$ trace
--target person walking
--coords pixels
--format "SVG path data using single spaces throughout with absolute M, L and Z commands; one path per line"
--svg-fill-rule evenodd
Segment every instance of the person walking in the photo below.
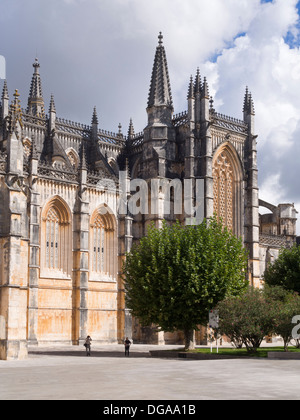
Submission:
M 131 342 L 128 338 L 127 336 L 124 342 L 125 348 L 125 357 L 126 355 L 129 356 L 129 351 L 131 343 Z
M 86 355 L 89 356 L 90 356 L 91 352 L 91 346 L 92 338 L 88 335 L 85 341 L 84 345 L 86 349 Z

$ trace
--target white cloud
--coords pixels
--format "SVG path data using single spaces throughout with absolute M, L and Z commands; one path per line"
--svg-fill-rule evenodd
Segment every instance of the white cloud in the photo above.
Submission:
M 256 113 L 256 131 L 258 135 L 260 197 L 275 204 L 281 201 L 300 202 L 300 189 L 297 177 L 300 148 L 300 100 L 299 89 L 300 67 L 300 52 L 299 47 L 291 48 L 284 40 L 288 32 L 292 32 L 296 35 L 298 17 L 295 0 L 279 0 L 259 6 L 259 11 L 250 23 L 246 34 L 237 38 L 231 47 L 222 51 L 214 65 L 208 64 L 204 67 L 211 71 L 211 75 L 213 89 L 216 93 L 215 104 L 220 106 L 220 112 L 242 118 L 243 93 L 247 84 L 253 95 Z

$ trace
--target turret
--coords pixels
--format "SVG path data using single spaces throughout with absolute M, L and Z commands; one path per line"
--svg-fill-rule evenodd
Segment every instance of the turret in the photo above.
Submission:
M 143 156 L 144 163 L 143 168 L 143 175 L 145 179 L 160 177 L 169 177 L 169 172 L 170 162 L 175 160 L 176 152 L 176 142 L 175 129 L 173 125 L 172 118 L 174 109 L 172 99 L 168 68 L 165 49 L 162 42 L 163 38 L 161 32 L 158 37 L 159 43 L 156 50 L 151 79 L 147 110 L 148 116 L 148 124 L 144 131 Z

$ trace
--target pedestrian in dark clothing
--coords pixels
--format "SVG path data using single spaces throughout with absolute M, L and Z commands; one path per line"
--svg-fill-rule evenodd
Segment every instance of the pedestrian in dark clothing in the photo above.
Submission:
M 90 336 L 88 335 L 85 341 L 84 345 L 86 349 L 86 355 L 89 356 L 90 356 L 91 350 L 91 342 L 92 340 Z
M 124 340 L 125 350 L 125 357 L 126 355 L 129 356 L 129 351 L 131 343 L 131 342 L 128 338 L 127 336 L 125 342 Z

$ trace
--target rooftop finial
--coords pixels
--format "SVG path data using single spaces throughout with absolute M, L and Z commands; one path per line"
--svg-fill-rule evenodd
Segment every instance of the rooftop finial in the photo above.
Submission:
M 163 42 L 163 37 L 162 32 L 160 32 L 158 37 L 159 41 L 159 46 L 162 46 Z
M 96 106 L 94 106 L 92 120 L 92 125 L 97 125 L 98 123 L 98 118 L 96 108 Z
M 128 132 L 128 138 L 129 140 L 133 138 L 135 134 L 134 129 L 132 118 L 130 118 L 130 122 Z
M 54 98 L 53 94 L 51 94 L 50 104 L 49 109 L 49 113 L 53 112 L 56 113 Z
M 35 68 L 35 73 L 38 73 L 39 70 L 38 69 L 40 68 L 40 64 L 38 59 L 36 56 L 35 61 L 33 64 L 34 70 Z

